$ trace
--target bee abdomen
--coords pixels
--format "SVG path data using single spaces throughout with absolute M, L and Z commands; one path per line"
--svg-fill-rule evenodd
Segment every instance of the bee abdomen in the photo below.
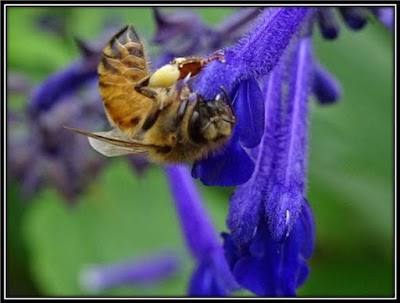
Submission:
M 110 73 L 122 75 L 134 81 L 138 81 L 147 74 L 147 64 L 144 52 L 143 46 L 138 35 L 132 26 L 128 25 L 118 32 L 109 42 L 104 49 L 103 53 L 103 57 L 99 65 L 99 74 Z

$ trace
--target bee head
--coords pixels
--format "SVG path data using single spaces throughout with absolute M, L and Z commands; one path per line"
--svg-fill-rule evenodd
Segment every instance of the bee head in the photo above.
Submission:
M 195 143 L 203 144 L 210 141 L 215 142 L 229 138 L 233 132 L 233 128 L 236 122 L 236 119 L 228 95 L 223 88 L 222 93 L 217 95 L 213 100 L 204 100 L 202 96 L 196 93 L 196 102 L 189 121 L 189 135 L 191 140 Z

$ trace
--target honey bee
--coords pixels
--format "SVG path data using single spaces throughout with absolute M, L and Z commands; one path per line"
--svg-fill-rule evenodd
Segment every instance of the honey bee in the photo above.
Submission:
M 187 84 L 188 79 L 198 74 L 208 61 L 198 57 L 178 58 L 151 74 L 143 45 L 133 26 L 128 25 L 113 36 L 103 50 L 103 55 L 98 67 L 99 81 L 99 89 L 102 96 L 106 115 L 110 123 L 114 127 L 111 131 L 91 133 L 68 127 L 66 128 L 89 137 L 89 142 L 94 149 L 106 156 L 117 156 L 131 154 L 146 154 L 151 162 L 164 164 L 188 162 L 204 158 L 210 153 L 221 148 L 231 137 L 236 120 L 228 95 L 224 90 L 212 100 L 206 100 L 199 94 L 191 90 Z

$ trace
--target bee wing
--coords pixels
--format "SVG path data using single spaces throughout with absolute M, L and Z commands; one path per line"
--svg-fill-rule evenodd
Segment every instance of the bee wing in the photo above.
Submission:
M 139 141 L 135 140 L 126 140 L 126 138 L 122 137 L 121 132 L 116 129 L 106 132 L 99 132 L 93 133 L 87 132 L 73 128 L 64 126 L 64 128 L 68 129 L 83 135 L 87 136 L 90 144 L 95 150 L 104 155 L 109 157 L 125 155 L 132 154 L 146 154 L 152 149 L 158 148 L 158 146 L 152 145 L 144 144 Z

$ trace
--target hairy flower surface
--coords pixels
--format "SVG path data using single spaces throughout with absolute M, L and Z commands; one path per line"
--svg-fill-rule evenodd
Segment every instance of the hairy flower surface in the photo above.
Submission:
M 293 52 L 289 52 L 265 80 L 264 90 L 265 102 L 265 132 L 259 147 L 254 173 L 248 182 L 238 187 L 231 199 L 230 209 L 227 221 L 231 234 L 225 236 L 225 247 L 228 258 L 234 256 L 231 267 L 237 280 L 242 286 L 261 296 L 294 296 L 297 288 L 305 278 L 308 268 L 306 260 L 310 258 L 314 243 L 313 220 L 311 210 L 305 198 L 305 185 L 307 157 L 307 135 L 308 131 L 307 112 L 307 101 L 310 91 L 310 75 L 312 75 L 311 56 L 311 42 L 309 36 L 296 40 Z M 306 245 L 307 255 L 302 254 L 302 245 Z
M 218 155 L 218 167 L 227 159 L 252 161 L 247 153 L 232 155 L 232 151 L 257 147 L 255 164 L 246 173 L 246 178 L 242 178 L 236 191 L 232 197 L 227 224 L 232 234 L 225 234 L 225 248 L 233 272 L 240 285 L 258 295 L 271 296 L 294 296 L 297 287 L 303 282 L 308 271 L 306 260 L 310 257 L 313 249 L 312 244 L 307 248 L 310 253 L 305 257 L 300 254 L 302 244 L 306 243 L 314 243 L 314 232 L 306 233 L 299 227 L 294 230 L 295 225 L 302 226 L 300 214 L 306 212 L 305 187 L 308 122 L 307 121 L 307 106 L 308 98 L 311 93 L 312 77 L 318 69 L 314 67 L 309 34 L 303 23 L 313 16 L 315 10 L 275 8 L 263 12 L 247 36 L 225 51 L 225 62 L 212 62 L 200 76 L 197 86 L 201 92 L 203 80 L 209 88 L 212 82 L 225 87 L 230 91 L 236 91 L 234 101 L 236 113 L 239 121 L 230 145 L 225 151 L 226 155 Z M 215 178 L 215 172 L 208 163 L 215 161 L 212 157 L 196 164 L 192 173 L 201 178 L 204 183 L 210 183 L 210 174 L 218 185 L 226 185 L 227 179 L 233 186 L 240 178 L 233 180 L 232 176 L 243 177 L 243 168 L 232 172 L 232 160 L 228 160 L 227 165 L 229 172 L 225 178 L 224 169 L 218 169 L 219 175 Z M 304 215 L 305 225 L 313 226 L 313 217 Z M 262 91 L 256 79 L 269 73 L 269 77 L 263 76 Z M 325 83 L 318 83 L 318 87 L 326 87 Z M 300 276 L 301 283 L 296 281 L 296 276 Z

